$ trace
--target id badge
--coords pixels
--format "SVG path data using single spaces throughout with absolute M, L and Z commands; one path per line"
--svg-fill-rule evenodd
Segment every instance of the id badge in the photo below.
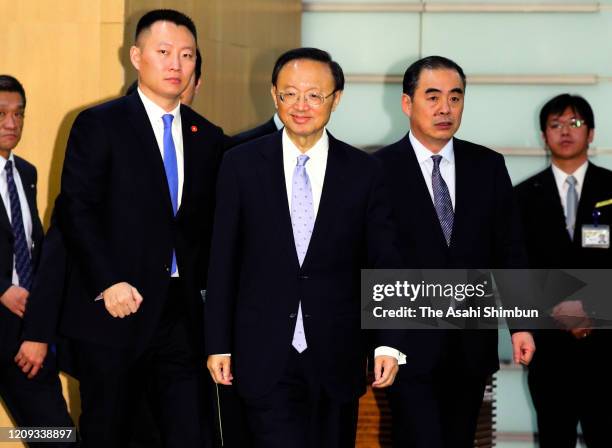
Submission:
M 608 249 L 610 246 L 610 227 L 607 225 L 582 225 L 582 248 L 591 248 Z

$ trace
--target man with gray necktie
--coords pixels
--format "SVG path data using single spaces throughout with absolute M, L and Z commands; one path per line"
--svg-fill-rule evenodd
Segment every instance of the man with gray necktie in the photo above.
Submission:
M 594 115 L 591 107 L 585 99 L 577 95 L 561 94 L 549 100 L 540 110 L 540 127 L 546 147 L 550 152 L 551 166 L 521 183 L 516 188 L 521 214 L 530 267 L 545 269 L 612 269 L 612 252 L 610 248 L 610 224 L 612 220 L 612 172 L 589 162 L 588 149 L 594 138 Z M 612 390 L 609 380 L 612 375 L 612 363 L 606 353 L 612 345 L 612 336 L 610 330 L 592 328 L 588 305 L 581 300 L 567 300 L 553 305 L 550 315 L 560 330 L 538 330 L 534 335 L 538 350 L 529 368 L 528 384 L 537 414 L 539 442 L 542 448 L 575 447 L 577 442 L 577 425 L 581 424 L 584 440 L 589 448 L 610 446 L 609 426 L 612 421 Z
M 280 55 L 273 70 L 271 94 L 285 129 L 226 152 L 219 175 L 205 324 L 209 371 L 217 384 L 234 384 L 245 403 L 248 422 L 257 447 L 276 448 L 354 448 L 358 398 L 365 390 L 365 334 L 360 331 L 360 268 L 394 267 L 399 260 L 394 247 L 394 229 L 390 219 L 390 210 L 384 198 L 381 166 L 368 155 L 334 138 L 325 128 L 342 95 L 345 80 L 340 66 L 323 50 L 302 47 Z M 375 360 L 375 387 L 385 387 L 391 384 L 397 371 L 397 358 L 381 354 Z
M 523 268 L 526 262 L 519 232 L 518 214 L 512 199 L 512 186 L 502 156 L 489 149 L 454 137 L 461 123 L 466 85 L 466 78 L 460 66 L 445 57 L 431 56 L 415 62 L 406 70 L 403 81 L 402 110 L 410 119 L 410 132 L 399 141 L 377 152 L 375 156 L 383 162 L 388 192 L 397 226 L 403 267 L 415 269 L 457 269 Z M 394 332 L 394 345 L 377 349 L 379 353 L 395 354 L 402 360 L 396 381 L 389 391 L 393 422 L 393 446 L 397 448 L 473 448 L 477 420 L 487 378 L 499 368 L 496 330 L 405 330 Z M 512 337 L 515 361 L 528 365 L 534 350 L 533 339 L 528 332 L 515 332 Z

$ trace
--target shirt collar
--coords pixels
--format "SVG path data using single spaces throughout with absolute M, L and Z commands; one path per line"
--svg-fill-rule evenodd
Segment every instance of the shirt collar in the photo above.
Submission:
M 321 138 L 307 151 L 303 154 L 307 155 L 312 160 L 319 160 L 324 157 L 326 157 L 329 149 L 329 138 L 326 129 L 324 129 Z M 284 128 L 282 135 L 283 151 L 286 156 L 294 158 L 294 161 L 302 153 L 294 143 L 292 142 L 287 133 L 286 128 Z
M 7 160 L 11 160 L 13 165 L 13 169 L 15 169 L 15 160 L 13 152 L 11 151 L 8 159 L 3 158 L 5 157 L 0 157 L 0 172 L 4 172 Z
M 432 155 L 436 155 L 428 149 L 409 131 L 409 139 L 412 146 L 415 152 L 419 164 L 431 159 Z M 442 156 L 444 160 L 448 161 L 450 164 L 454 163 L 454 150 L 453 139 L 451 138 L 445 145 L 437 154 Z
M 180 108 L 180 101 L 177 105 L 171 112 L 167 112 L 162 108 L 155 103 L 145 95 L 139 87 L 138 87 L 137 91 L 142 101 L 146 111 L 147 115 L 152 122 L 157 122 L 158 119 L 162 123 L 162 116 L 166 114 L 170 114 L 174 116 L 173 123 L 176 122 L 177 114 L 180 118 L 179 112 Z
M 555 165 L 551 164 L 554 177 L 557 185 L 560 191 L 563 187 L 567 178 L 572 174 L 576 180 L 577 186 L 581 187 L 584 183 L 586 173 L 588 166 L 588 159 L 580 167 L 576 169 L 573 173 L 569 174 L 565 172 Z
M 277 130 L 283 129 L 284 125 L 277 113 L 275 113 L 273 117 L 273 120 Z

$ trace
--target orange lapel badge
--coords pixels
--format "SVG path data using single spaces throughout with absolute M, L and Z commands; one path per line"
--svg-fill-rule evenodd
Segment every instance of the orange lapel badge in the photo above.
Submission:
M 191 131 L 192 133 L 196 133 L 198 130 L 197 126 L 193 125 L 191 127 Z

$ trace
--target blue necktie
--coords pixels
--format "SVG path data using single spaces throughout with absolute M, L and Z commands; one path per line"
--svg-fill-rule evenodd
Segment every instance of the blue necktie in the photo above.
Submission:
M 297 164 L 294 170 L 292 187 L 291 206 L 291 218 L 295 245 L 300 267 L 302 265 L 307 252 L 314 225 L 314 210 L 311 186 L 305 165 L 310 158 L 304 154 L 297 157 Z M 297 319 L 292 342 L 293 347 L 301 354 L 307 347 L 303 322 L 302 308 L 300 300 L 298 311 Z
M 174 142 L 172 136 L 172 123 L 174 116 L 171 114 L 166 114 L 162 116 L 163 123 L 164 123 L 163 146 L 163 155 L 164 166 L 168 184 L 174 215 L 176 215 L 178 207 L 178 171 L 176 153 Z M 173 274 L 177 271 L 176 254 L 173 249 L 172 258 L 171 273 Z
M 14 179 L 12 161 L 8 160 L 5 165 L 10 204 L 11 220 L 14 238 L 15 267 L 19 280 L 19 285 L 25 289 L 30 290 L 32 281 L 32 270 L 30 254 L 24 228 L 20 201 Z
M 432 158 L 434 164 L 432 172 L 432 187 L 434 199 L 434 205 L 447 245 L 450 246 L 451 236 L 453 227 L 454 213 L 448 188 L 440 172 L 440 163 L 442 159 L 442 155 L 433 155 Z
M 571 239 L 573 240 L 575 227 L 577 206 L 578 204 L 578 197 L 576 188 L 577 180 L 573 175 L 570 175 L 565 179 L 568 184 L 568 189 L 566 199 L 566 224 L 567 230 Z

